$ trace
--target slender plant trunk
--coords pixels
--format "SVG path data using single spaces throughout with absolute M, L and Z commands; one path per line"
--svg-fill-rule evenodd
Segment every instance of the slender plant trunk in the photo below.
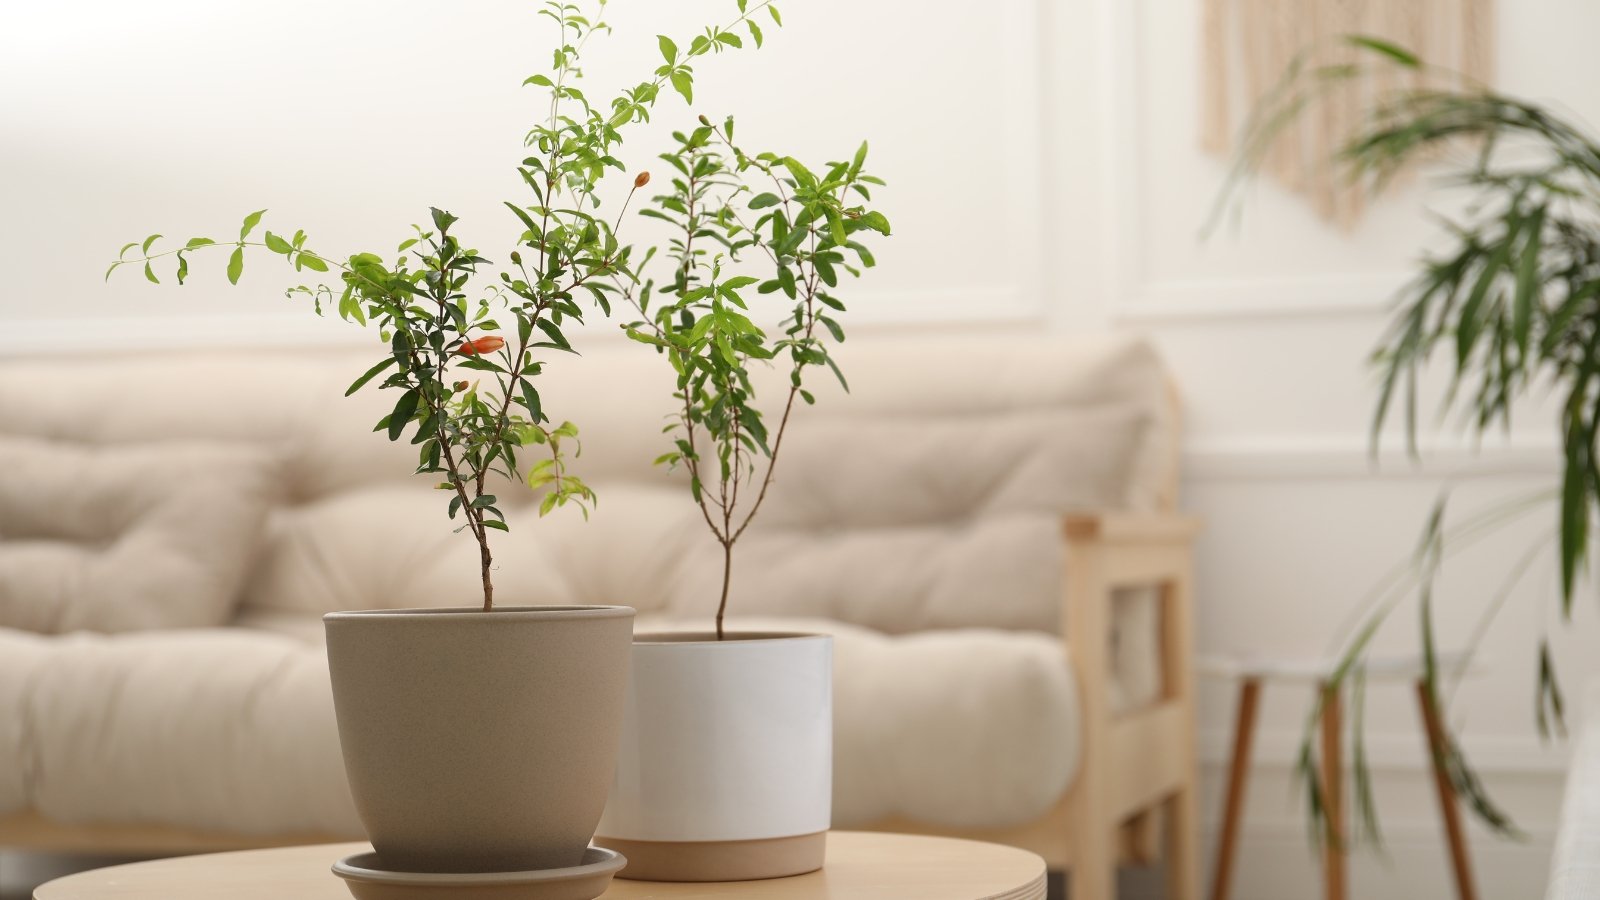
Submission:
M 728 601 L 731 576 L 731 567 L 733 555 L 733 544 L 730 540 L 723 543 L 724 553 L 724 563 L 721 595 L 715 621 L 717 641 L 724 640 L 724 619 Z
M 493 588 L 491 572 L 492 566 L 492 557 L 486 536 L 479 536 L 481 576 L 484 600 L 483 611 L 490 613 L 493 609 Z M 480 525 L 478 534 L 482 535 L 482 526 Z

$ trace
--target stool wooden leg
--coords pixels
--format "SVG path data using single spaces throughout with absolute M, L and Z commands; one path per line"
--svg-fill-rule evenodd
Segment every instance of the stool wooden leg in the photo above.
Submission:
M 1477 895 L 1455 791 L 1445 768 L 1446 746 L 1441 718 L 1424 681 L 1416 684 L 1419 709 L 1423 722 L 1429 755 L 1447 837 L 1455 882 L 1460 900 L 1476 900 Z
M 1214 900 L 1224 900 L 1228 897 L 1249 772 L 1254 730 L 1262 682 L 1257 677 L 1247 677 L 1241 682 L 1236 713 L 1235 730 L 1225 802 L 1210 897 Z
M 1323 702 L 1321 717 L 1321 726 L 1323 769 L 1323 793 L 1329 831 L 1324 850 L 1324 870 L 1327 900 L 1347 900 L 1345 831 L 1343 816 L 1342 742 L 1342 704 L 1339 690 L 1325 683 L 1321 687 Z

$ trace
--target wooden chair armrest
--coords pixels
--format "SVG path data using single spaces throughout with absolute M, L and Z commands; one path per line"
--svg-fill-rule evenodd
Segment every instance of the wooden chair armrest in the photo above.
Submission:
M 1171 512 L 1133 512 L 1109 511 L 1105 512 L 1068 514 L 1063 521 L 1063 531 L 1067 540 L 1074 542 L 1097 541 L 1111 543 L 1186 543 L 1192 541 L 1200 529 L 1200 521 L 1194 517 Z
M 1065 571 L 1062 619 L 1079 684 L 1083 734 L 1083 768 L 1079 775 L 1081 828 L 1108 842 L 1132 817 L 1142 856 L 1149 854 L 1150 819 L 1144 814 L 1176 797 L 1182 801 L 1172 809 L 1176 826 L 1192 836 L 1194 825 L 1193 789 L 1197 778 L 1194 751 L 1194 703 L 1192 631 L 1192 545 L 1201 525 L 1195 518 L 1171 512 L 1138 513 L 1107 512 L 1069 515 L 1062 521 Z M 1120 588 L 1157 587 L 1160 623 L 1159 648 L 1162 684 L 1158 699 L 1135 710 L 1115 711 L 1111 705 L 1112 660 L 1110 651 L 1114 598 Z M 1187 869 L 1193 862 L 1186 855 L 1181 864 Z

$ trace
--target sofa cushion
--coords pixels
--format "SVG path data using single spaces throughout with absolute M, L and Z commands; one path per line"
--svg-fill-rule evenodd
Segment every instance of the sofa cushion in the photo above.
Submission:
M 0 774 L 0 808 L 0 815 L 29 809 L 63 824 L 150 824 L 248 834 L 321 834 L 359 838 L 362 832 L 345 782 L 325 655 L 319 646 L 267 632 L 233 628 L 104 635 L 83 633 L 44 639 L 0 628 L 0 739 Z
M 1084 408 L 1007 410 L 942 417 L 884 414 L 868 417 L 795 416 L 758 522 L 761 527 L 810 530 L 871 529 L 961 524 L 996 515 L 1126 508 L 1133 460 L 1150 419 L 1133 403 Z
M 90 630 L 105 632 L 218 625 L 231 618 L 241 581 L 257 545 L 275 479 L 272 459 L 258 450 L 223 445 L 194 443 L 132 444 L 94 448 L 29 438 L 0 436 L 0 546 L 0 626 L 42 633 Z
M 344 781 L 320 626 L 314 617 L 293 614 L 247 613 L 248 627 L 106 636 L 83 634 L 49 640 L 0 628 L 0 815 L 28 808 L 66 823 L 150 823 L 258 834 L 317 834 L 358 837 L 361 831 Z M 1030 821 L 1051 807 L 1077 771 L 1080 749 L 1079 709 L 1073 673 L 1059 639 L 1036 633 L 975 629 L 894 637 L 823 619 L 738 619 L 735 629 L 826 632 L 835 636 L 835 826 L 849 827 L 897 816 L 954 827 L 1001 827 Z M 674 621 L 640 619 L 639 629 L 704 628 L 704 621 Z
M 259 561 L 244 585 L 243 606 L 248 609 L 321 614 L 335 610 L 480 605 L 479 548 L 470 534 L 457 531 L 463 520 L 447 518 L 448 494 L 434 490 L 417 490 L 406 486 L 377 484 L 355 488 L 275 512 L 268 522 Z M 506 513 L 512 531 L 493 536 L 496 601 L 508 605 L 557 605 L 577 603 L 552 537 L 565 529 L 583 527 L 581 515 L 540 517 L 525 503 L 506 503 Z

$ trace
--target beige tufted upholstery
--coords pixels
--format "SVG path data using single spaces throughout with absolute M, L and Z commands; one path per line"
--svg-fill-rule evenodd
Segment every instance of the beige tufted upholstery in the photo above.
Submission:
M 837 825 L 898 815 L 962 828 L 1022 822 L 1048 809 L 1075 772 L 1078 735 L 1072 673 L 1057 637 L 1062 579 L 1059 516 L 1070 509 L 1158 509 L 1172 504 L 1174 424 L 1162 366 L 1143 343 L 1106 337 L 1073 341 L 998 334 L 985 339 L 854 339 L 839 352 L 852 394 L 815 379 L 819 405 L 798 412 L 767 510 L 740 547 L 731 606 L 737 615 L 837 633 Z M 392 401 L 382 392 L 342 393 L 379 353 L 342 351 L 135 355 L 109 360 L 24 359 L 0 363 L 0 439 L 8 434 L 114 448 L 200 440 L 268 451 L 278 462 L 275 497 L 237 603 L 234 628 L 42 638 L 0 619 L 0 814 L 30 808 L 63 822 L 144 821 L 249 832 L 358 831 L 343 785 L 316 616 L 333 609 L 474 604 L 476 548 L 444 519 L 444 495 L 410 474 L 414 452 L 369 431 Z M 651 467 L 668 404 L 669 370 L 645 348 L 605 341 L 584 357 L 554 360 L 543 393 L 547 412 L 579 423 L 585 448 L 577 466 L 601 497 L 591 522 L 566 512 L 539 520 L 525 488 L 499 491 L 513 530 L 497 541 L 497 600 L 519 603 L 628 603 L 649 620 L 705 619 L 715 601 L 719 554 L 676 474 Z M 1157 683 L 1153 611 L 1131 596 L 1118 614 L 1117 690 L 1126 705 L 1153 696 Z M 780 376 L 762 385 L 776 399 Z

